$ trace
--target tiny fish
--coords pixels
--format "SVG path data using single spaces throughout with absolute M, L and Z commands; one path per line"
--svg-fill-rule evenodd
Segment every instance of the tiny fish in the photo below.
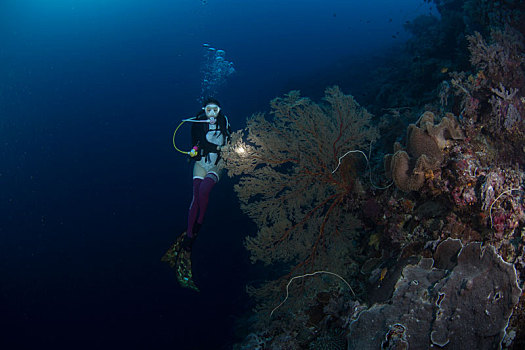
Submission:
M 385 267 L 385 268 L 382 269 L 380 275 L 379 281 L 382 282 L 385 277 L 388 270 L 389 269 Z

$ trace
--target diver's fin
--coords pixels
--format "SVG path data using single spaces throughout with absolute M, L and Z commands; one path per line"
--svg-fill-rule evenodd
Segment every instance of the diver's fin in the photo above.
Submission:
M 180 285 L 183 287 L 195 290 L 195 291 L 199 291 L 199 289 L 194 282 L 192 277 L 191 256 L 191 252 L 184 249 L 181 249 L 177 263 L 176 269 L 177 279 Z
M 164 255 L 161 259 L 161 261 L 166 262 L 168 263 L 171 268 L 175 268 L 177 264 L 177 262 L 181 248 L 182 243 L 186 235 L 186 232 L 183 232 L 172 245 Z
M 192 289 L 196 291 L 199 291 L 192 278 L 191 257 L 191 250 L 184 249 L 188 242 L 188 238 L 185 231 L 177 239 L 175 243 L 171 246 L 161 259 L 161 261 L 167 262 L 171 268 L 174 268 L 176 272 L 178 282 L 183 287 Z M 188 248 L 191 249 L 191 243 Z

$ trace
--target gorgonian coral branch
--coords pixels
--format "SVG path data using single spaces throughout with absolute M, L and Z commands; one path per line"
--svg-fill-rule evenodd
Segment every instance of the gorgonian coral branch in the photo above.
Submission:
M 243 210 L 258 226 L 258 234 L 247 238 L 246 243 L 253 262 L 260 261 L 266 264 L 292 262 L 291 268 L 306 265 L 313 269 L 326 263 L 330 256 L 341 256 L 333 253 L 335 246 L 342 251 L 339 240 L 346 239 L 352 234 L 345 235 L 337 234 L 349 229 L 355 220 L 347 211 L 344 204 L 352 195 L 357 179 L 357 171 L 350 169 L 357 166 L 350 156 L 342 160 L 345 165 L 338 169 L 340 157 L 347 152 L 358 149 L 366 149 L 378 136 L 376 129 L 370 125 L 371 115 L 349 95 L 344 95 L 338 87 L 327 88 L 323 103 L 316 103 L 294 91 L 271 101 L 271 117 L 259 113 L 254 115 L 248 120 L 246 129 L 233 135 L 231 144 L 223 153 L 229 176 L 240 175 L 239 183 L 235 187 Z

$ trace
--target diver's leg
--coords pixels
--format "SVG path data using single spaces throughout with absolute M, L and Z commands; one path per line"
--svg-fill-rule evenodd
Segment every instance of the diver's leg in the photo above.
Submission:
M 195 227 L 194 227 L 198 213 L 200 209 L 199 196 L 200 186 L 203 180 L 207 173 L 202 164 L 202 160 L 195 162 L 193 170 L 193 196 L 191 204 L 189 209 L 187 226 L 186 235 L 190 238 L 194 238 Z
M 188 226 L 187 230 L 178 237 L 176 241 L 164 255 L 161 260 L 169 263 L 170 267 L 179 269 L 178 265 L 180 265 L 180 256 L 181 250 L 191 251 L 191 247 L 194 239 L 193 235 L 191 233 L 195 231 L 193 227 L 197 218 L 199 209 L 199 187 L 202 182 L 202 178 L 193 178 L 193 198 L 189 208 L 188 217 Z
M 202 182 L 199 189 L 199 207 L 200 205 L 199 215 L 197 219 L 197 224 L 202 225 L 209 200 L 209 195 L 212 189 L 217 182 L 218 181 L 216 175 L 212 174 L 213 173 L 208 173 Z
M 203 181 L 202 179 L 198 178 L 193 178 L 193 196 L 192 201 L 189 208 L 187 228 L 186 235 L 192 238 L 193 234 L 193 229 L 200 207 L 200 187 Z
M 193 197 L 189 208 L 188 217 L 188 229 L 180 235 L 175 242 L 166 253 L 161 260 L 169 263 L 170 267 L 179 269 L 181 251 L 191 251 L 191 248 L 194 238 L 191 233 L 195 231 L 193 227 L 197 218 L 199 209 L 199 188 L 203 178 L 193 178 Z

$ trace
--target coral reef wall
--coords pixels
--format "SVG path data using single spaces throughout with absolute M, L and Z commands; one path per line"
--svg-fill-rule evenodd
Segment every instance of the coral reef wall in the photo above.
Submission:
M 414 35 L 403 53 L 388 60 L 364 85 L 376 98 L 365 102 L 369 110 L 383 114 L 376 128 L 370 113 L 336 88 L 327 89 L 324 103 L 317 104 L 295 92 L 272 101 L 272 119 L 259 114 L 251 118 L 247 129 L 234 135 L 234 141 L 226 154 L 230 174 L 242 176 L 237 189 L 244 211 L 258 224 L 258 234 L 246 240 L 253 261 L 271 265 L 270 281 L 248 289 L 260 302 L 259 315 L 252 334 L 262 348 L 306 349 L 346 339 L 349 349 L 465 348 L 480 349 L 521 349 L 525 347 L 525 299 L 521 298 L 525 277 L 525 40 L 524 1 L 452 0 L 427 0 L 435 4 L 442 18 L 423 16 L 405 25 Z M 288 288 L 286 281 L 312 270 L 328 270 L 346 279 L 357 293 L 351 295 L 343 284 L 326 276 L 306 277 Z M 378 186 L 384 170 L 393 183 Z M 270 312 L 286 295 L 286 304 L 271 316 Z M 372 153 L 369 143 L 377 139 Z
M 495 251 L 494 247 L 489 245 L 482 248 L 480 243 L 476 242 L 462 246 L 459 240 L 447 239 L 438 246 L 432 258 L 424 258 L 416 265 L 407 265 L 397 283 L 390 304 L 376 304 L 364 312 L 350 325 L 348 337 L 349 349 L 401 348 L 399 344 L 405 344 L 405 348 L 430 348 L 433 344 L 448 349 L 491 349 L 498 348 L 504 337 L 509 318 L 521 294 L 517 281 L 517 275 L 513 265 L 505 262 Z

